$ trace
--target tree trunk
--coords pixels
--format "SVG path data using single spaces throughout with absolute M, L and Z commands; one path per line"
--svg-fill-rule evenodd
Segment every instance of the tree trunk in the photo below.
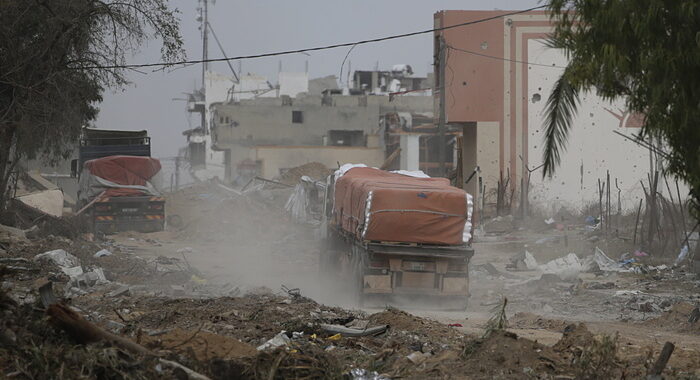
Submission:
M 10 175 L 16 163 L 14 162 L 10 162 L 12 155 L 12 150 L 15 131 L 14 127 L 6 126 L 0 130 L 0 211 L 5 209 L 5 207 L 9 194 L 9 190 L 8 188 Z

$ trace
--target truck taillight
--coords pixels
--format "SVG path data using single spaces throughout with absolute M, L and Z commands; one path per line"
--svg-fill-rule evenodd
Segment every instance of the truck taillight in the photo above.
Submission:
M 163 205 L 158 204 L 156 205 L 151 205 L 150 204 L 149 209 L 156 210 L 161 210 L 163 209 Z
M 112 208 L 108 205 L 96 205 L 95 208 L 98 211 L 108 211 Z

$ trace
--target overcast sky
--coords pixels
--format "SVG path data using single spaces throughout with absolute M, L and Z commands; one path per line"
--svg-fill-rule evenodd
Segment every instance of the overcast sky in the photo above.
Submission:
M 210 7 L 209 19 L 228 56 L 246 55 L 354 41 L 432 28 L 433 13 L 440 10 L 457 9 L 491 10 L 495 9 L 518 10 L 538 5 L 538 0 L 354 0 L 274 0 L 218 0 Z M 153 139 L 153 154 L 160 157 L 172 157 L 186 143 L 182 131 L 198 126 L 200 120 L 186 112 L 183 92 L 189 92 L 201 84 L 201 66 L 197 65 L 168 72 L 145 70 L 146 75 L 133 72 L 128 76 L 133 83 L 120 91 L 107 90 L 96 125 L 100 128 L 113 129 L 148 129 Z M 426 34 L 402 39 L 358 46 L 352 52 L 349 58 L 353 69 L 373 69 L 377 64 L 381 70 L 400 63 L 410 64 L 418 75 L 423 75 L 432 70 L 432 36 Z M 281 60 L 283 71 L 303 71 L 308 60 L 310 77 L 339 75 L 341 63 L 348 49 L 341 48 L 312 53 L 308 56 L 300 54 L 242 61 L 242 71 L 264 75 L 276 84 L 278 65 Z M 200 59 L 202 54 L 200 26 L 196 20 L 198 0 L 171 0 L 171 6 L 180 10 L 181 28 L 188 59 Z M 153 40 L 131 59 L 131 63 L 159 62 L 159 44 Z M 222 54 L 210 33 L 209 58 L 220 58 Z M 230 75 L 230 70 L 225 63 L 215 63 L 209 69 Z M 239 62 L 233 62 L 234 69 L 238 70 Z

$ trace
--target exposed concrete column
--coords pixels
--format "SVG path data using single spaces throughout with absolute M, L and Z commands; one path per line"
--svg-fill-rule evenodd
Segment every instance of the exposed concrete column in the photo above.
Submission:
M 404 170 L 415 171 L 419 170 L 420 147 L 419 142 L 420 135 L 416 134 L 402 134 L 400 137 L 400 169 Z

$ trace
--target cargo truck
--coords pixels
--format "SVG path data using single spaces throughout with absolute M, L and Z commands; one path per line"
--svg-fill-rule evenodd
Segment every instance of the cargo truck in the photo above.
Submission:
M 110 233 L 129 230 L 133 231 L 148 232 L 163 230 L 165 223 L 165 199 L 151 183 L 152 179 L 161 169 L 160 161 L 151 157 L 150 140 L 146 131 L 127 131 L 84 128 L 80 141 L 79 158 L 73 162 L 73 171 L 79 179 L 78 213 L 86 215 L 89 223 L 94 232 Z
M 349 291 L 360 305 L 402 305 L 407 303 L 444 309 L 465 309 L 468 302 L 469 294 L 468 266 L 474 253 L 471 244 L 473 202 L 471 195 L 449 184 L 449 180 L 442 178 L 416 177 L 414 173 L 394 173 L 372 168 L 345 165 L 328 178 L 325 189 L 322 225 L 324 236 L 320 262 L 320 272 Z

